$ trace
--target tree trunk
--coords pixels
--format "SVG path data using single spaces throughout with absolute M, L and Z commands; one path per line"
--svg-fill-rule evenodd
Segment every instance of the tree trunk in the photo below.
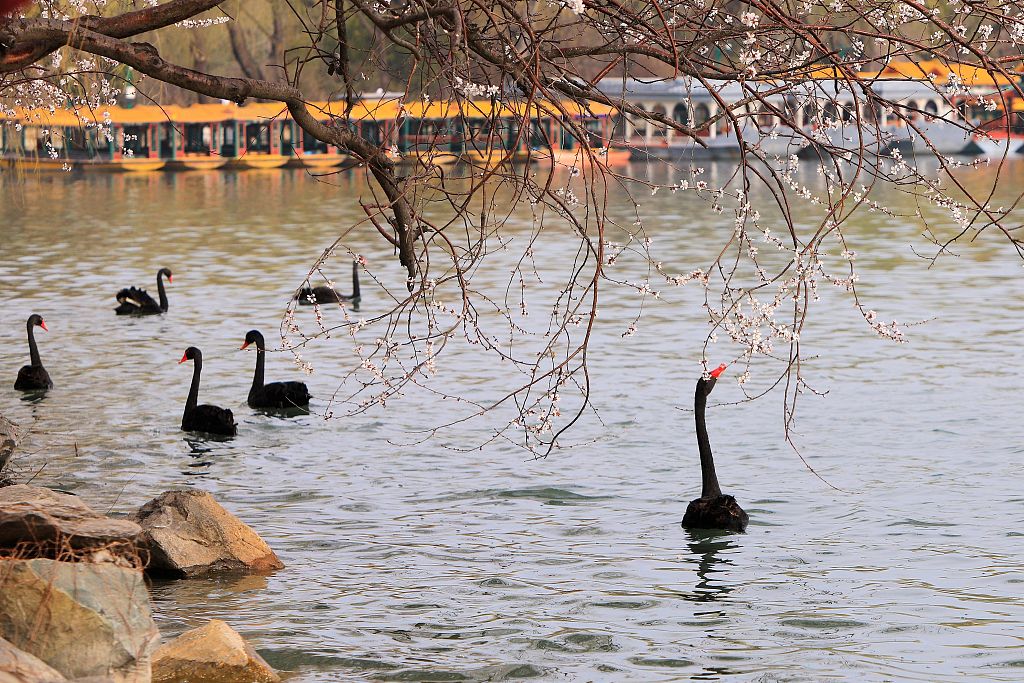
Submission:
M 238 64 L 246 77 L 252 79 L 265 80 L 263 74 L 261 67 L 257 64 L 247 46 L 245 36 L 242 29 L 234 20 L 227 23 L 232 50 Z

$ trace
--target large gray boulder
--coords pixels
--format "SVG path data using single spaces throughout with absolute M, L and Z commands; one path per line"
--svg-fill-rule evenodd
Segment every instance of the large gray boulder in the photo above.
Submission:
M 161 646 L 152 657 L 152 683 L 189 683 L 201 681 L 205 683 L 276 683 L 280 681 L 280 677 L 239 634 L 223 621 L 211 620 L 207 625 L 186 632 L 172 641 Z
M 117 683 L 150 683 L 150 657 L 159 642 L 159 633 L 151 615 L 148 595 L 142 571 L 109 563 L 62 562 L 41 558 L 28 560 L 0 559 L 0 635 L 16 647 L 38 658 L 68 678 L 101 677 Z
M 146 570 L 154 574 L 181 578 L 195 576 L 217 570 L 240 570 L 261 572 L 283 568 L 283 565 L 268 545 L 249 527 L 218 504 L 209 493 L 199 490 L 176 490 L 166 492 L 143 506 L 133 517 L 144 530 L 144 543 L 151 559 Z
M 60 493 L 44 488 L 25 485 L 15 485 L 0 488 L 0 550 L 14 551 L 17 556 L 23 558 L 41 557 L 55 559 L 107 560 L 128 566 L 139 566 L 138 544 L 143 530 L 135 523 L 127 520 L 108 518 L 94 511 L 76 496 Z
M 0 683 L 59 683 L 67 680 L 62 674 L 46 664 L 36 657 L 15 647 L 5 639 L 0 638 Z

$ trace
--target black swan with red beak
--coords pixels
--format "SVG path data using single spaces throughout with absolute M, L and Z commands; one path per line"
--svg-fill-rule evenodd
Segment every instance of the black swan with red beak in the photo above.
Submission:
M 21 391 L 42 391 L 53 387 L 52 381 L 42 364 L 34 335 L 34 327 L 38 326 L 46 332 L 47 328 L 42 317 L 37 314 L 32 314 L 27 320 L 27 332 L 30 354 L 30 364 L 22 367 L 19 371 L 14 388 Z
M 255 408 L 276 408 L 283 409 L 307 407 L 311 398 L 306 383 L 295 381 L 264 383 L 265 347 L 265 341 L 263 335 L 257 330 L 250 330 L 246 335 L 244 343 L 240 348 L 245 349 L 251 344 L 255 344 L 257 351 L 256 364 L 253 382 L 247 398 L 248 406 Z
M 710 372 L 708 379 L 700 378 L 697 383 L 695 394 L 695 418 L 702 476 L 702 490 L 701 497 L 692 501 L 688 505 L 681 524 L 684 528 L 721 530 L 741 532 L 745 531 L 749 519 L 748 515 L 739 505 L 733 496 L 722 493 L 716 474 L 705 421 L 705 413 L 707 398 L 727 365 L 723 364 Z
M 302 305 L 347 302 L 358 305 L 361 299 L 360 287 L 358 275 L 359 262 L 353 260 L 352 275 L 352 295 L 339 294 L 332 286 L 322 286 L 301 288 L 298 293 L 298 303 Z
M 115 295 L 119 305 L 115 308 L 116 315 L 156 315 L 168 312 L 168 302 L 162 277 L 166 277 L 168 282 L 172 282 L 172 271 L 167 268 L 161 268 L 157 274 L 157 286 L 159 302 L 155 301 L 144 289 L 133 287 L 123 288 Z
M 194 364 L 193 376 L 181 423 L 181 429 L 185 431 L 193 431 L 228 436 L 234 436 L 238 433 L 231 410 L 207 404 L 197 406 L 198 392 L 202 367 L 202 353 L 197 347 L 188 347 L 178 364 L 191 360 Z

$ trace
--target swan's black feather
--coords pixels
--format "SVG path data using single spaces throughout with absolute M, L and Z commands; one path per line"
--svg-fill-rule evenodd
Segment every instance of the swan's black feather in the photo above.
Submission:
M 53 383 L 46 370 L 42 365 L 25 365 L 19 371 L 16 382 L 14 386 L 15 390 L 26 391 L 32 391 L 45 390 L 53 387 Z
M 358 305 L 361 299 L 359 279 L 358 275 L 359 267 L 359 262 L 353 260 L 352 269 L 352 291 L 351 295 L 340 294 L 335 288 L 328 286 L 306 287 L 299 290 L 298 297 L 299 304 L 306 305 L 330 303 L 349 302 Z
M 300 288 L 298 300 L 300 304 L 306 305 L 330 303 L 349 302 L 358 303 L 360 298 L 348 295 L 340 294 L 333 288 L 326 286 Z
M 158 302 L 151 297 L 144 289 L 133 287 L 120 289 L 116 296 L 119 305 L 115 308 L 116 315 L 148 315 L 159 314 L 163 312 Z
M 683 528 L 706 529 L 716 529 L 739 532 L 745 531 L 750 517 L 739 505 L 733 496 L 725 494 L 712 497 L 695 499 L 689 503 L 681 523 Z
M 296 381 L 286 381 L 266 384 L 250 391 L 248 398 L 248 404 L 255 408 L 283 408 L 304 407 L 308 406 L 311 396 L 305 383 Z
M 231 410 L 208 404 L 203 404 L 186 411 L 183 417 L 181 425 L 182 430 L 203 432 L 222 435 L 233 436 L 237 435 L 237 427 Z

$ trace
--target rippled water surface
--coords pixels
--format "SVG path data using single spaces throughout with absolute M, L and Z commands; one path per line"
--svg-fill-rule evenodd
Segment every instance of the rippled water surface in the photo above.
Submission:
M 823 680 L 1018 681 L 1024 678 L 1024 499 L 1021 428 L 1024 291 L 1021 264 L 996 237 L 983 237 L 930 268 L 913 251 L 928 251 L 917 226 L 876 213 L 862 215 L 851 235 L 861 269 L 861 295 L 885 320 L 920 321 L 904 346 L 874 338 L 845 297 L 826 291 L 804 336 L 808 378 L 826 397 L 803 396 L 797 427 L 800 452 L 834 489 L 812 475 L 784 440 L 779 397 L 727 406 L 743 397 L 734 381 L 718 383 L 708 420 L 724 488 L 738 497 L 752 518 L 746 535 L 700 537 L 680 530 L 679 519 L 700 485 L 689 404 L 705 327 L 701 293 L 687 286 L 649 301 L 636 336 L 620 337 L 640 301 L 627 287 L 606 290 L 592 369 L 601 421 L 588 420 L 574 438 L 582 445 L 536 461 L 500 439 L 476 451 L 494 425 L 471 422 L 424 441 L 423 429 L 460 415 L 457 406 L 416 390 L 382 410 L 345 420 L 262 416 L 244 406 L 254 356 L 236 349 L 253 326 L 275 339 L 284 305 L 319 252 L 363 215 L 354 198 L 367 195 L 359 175 L 350 172 L 325 185 L 293 172 L 19 178 L 0 176 L 0 411 L 33 430 L 17 469 L 39 483 L 73 490 L 99 509 L 124 514 L 169 487 L 203 487 L 261 533 L 288 566 L 274 575 L 162 583 L 152 587 L 157 618 L 166 637 L 216 616 L 241 630 L 273 665 L 303 681 L 359 680 Z M 684 194 L 641 192 L 641 213 L 667 271 L 684 273 L 712 262 L 732 223 Z M 176 362 L 190 343 L 207 354 L 200 400 L 231 407 L 240 423 L 236 440 L 199 442 L 177 429 L 192 369 Z M 135 320 L 115 319 L 113 293 L 129 283 L 149 287 L 160 265 L 175 270 L 168 316 Z M 18 368 L 27 361 L 24 321 L 31 311 L 44 315 L 51 332 L 39 334 L 42 357 L 57 387 L 39 402 L 28 402 L 11 388 Z M 493 358 L 454 346 L 437 380 L 486 400 L 503 380 Z M 342 339 L 316 342 L 304 353 L 317 370 L 308 380 L 318 410 L 353 361 Z M 400 269 L 371 226 L 358 226 L 345 240 L 395 292 L 402 286 Z M 284 353 L 270 355 L 268 379 L 299 379 L 301 374 Z M 361 317 L 387 310 L 384 294 L 367 285 Z M 647 271 L 640 259 L 625 255 L 616 274 L 634 280 Z M 609 211 L 628 226 L 632 207 L 616 189 Z M 509 279 L 506 266 L 478 271 L 479 282 L 500 285 Z M 530 213 L 516 208 L 509 231 L 526 240 Z M 341 257 L 332 276 L 348 282 Z M 1003 169 L 1012 186 L 1024 169 Z

